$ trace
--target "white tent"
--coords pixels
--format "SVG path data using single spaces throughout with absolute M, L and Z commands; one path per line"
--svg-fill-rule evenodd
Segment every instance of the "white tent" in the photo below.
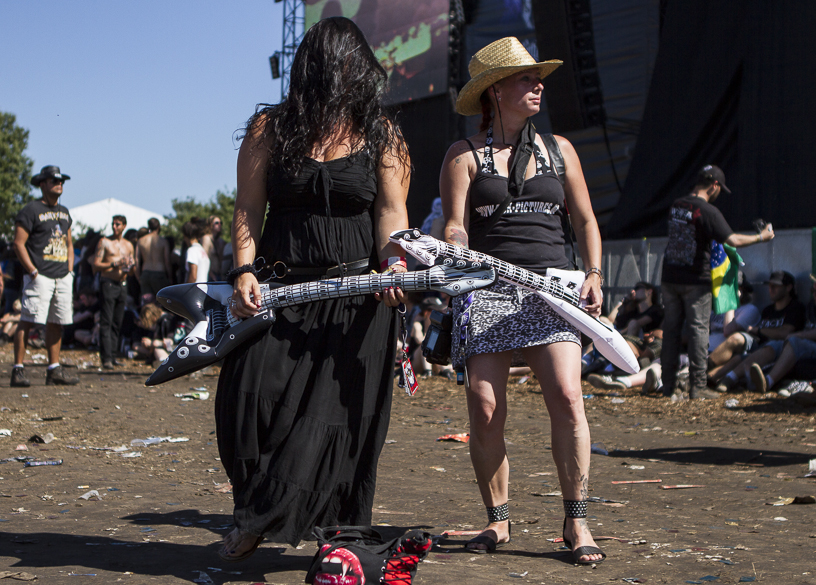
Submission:
M 82 236 L 89 227 L 105 235 L 111 233 L 112 215 L 124 215 L 127 220 L 127 229 L 138 229 L 146 226 L 149 219 L 153 217 L 157 218 L 163 224 L 167 223 L 162 215 L 113 198 L 109 198 L 92 203 L 71 208 L 70 212 L 73 222 L 72 234 L 76 237 Z

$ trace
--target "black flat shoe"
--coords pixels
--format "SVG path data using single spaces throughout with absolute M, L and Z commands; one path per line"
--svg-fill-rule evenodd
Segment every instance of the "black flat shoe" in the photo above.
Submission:
M 510 537 L 512 524 L 508 523 L 508 540 L 503 542 L 499 542 L 488 536 L 483 533 L 466 542 L 464 546 L 468 551 L 478 554 L 486 554 L 494 552 L 498 548 L 500 548 L 511 542 L 511 537 Z M 487 548 L 470 548 L 470 544 L 484 545 Z

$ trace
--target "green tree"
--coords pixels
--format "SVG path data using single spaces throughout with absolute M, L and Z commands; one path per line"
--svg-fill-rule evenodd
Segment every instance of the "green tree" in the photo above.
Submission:
M 167 222 L 162 231 L 162 235 L 169 235 L 174 237 L 177 245 L 181 244 L 183 238 L 181 229 L 183 225 L 194 217 L 207 218 L 212 215 L 216 215 L 222 219 L 223 230 L 222 239 L 230 242 L 231 222 L 233 217 L 236 194 L 234 189 L 230 194 L 219 189 L 213 198 L 205 203 L 201 203 L 190 197 L 183 199 L 173 199 L 171 203 L 173 210 L 173 214 L 164 216 Z
M 24 154 L 28 144 L 29 131 L 16 124 L 16 115 L 0 111 L 0 236 L 12 237 L 15 217 L 18 212 L 31 198 L 30 179 L 32 175 L 33 161 Z

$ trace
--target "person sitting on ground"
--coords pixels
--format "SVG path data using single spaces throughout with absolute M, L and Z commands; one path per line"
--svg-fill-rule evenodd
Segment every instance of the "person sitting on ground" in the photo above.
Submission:
M 173 316 L 162 309 L 157 303 L 153 302 L 143 306 L 136 324 L 139 337 L 133 344 L 133 348 L 139 357 L 145 359 L 148 363 L 153 365 L 166 359 L 174 346 L 173 338 L 175 330 L 175 320 Z
M 709 353 L 711 353 L 733 334 L 746 330 L 750 327 L 756 327 L 762 318 L 759 308 L 752 303 L 753 287 L 745 278 L 744 273 L 740 270 L 738 290 L 739 304 L 737 309 L 718 314 L 712 311 L 710 319 L 709 344 Z
M 750 356 L 752 362 L 748 367 L 749 375 L 755 389 L 764 393 L 770 390 L 798 365 L 804 365 L 805 361 L 816 362 L 816 277 L 810 275 L 813 282 L 811 288 L 811 297 L 806 308 L 806 322 L 803 330 L 789 334 L 784 341 L 775 340 L 770 342 Z M 763 367 L 776 361 L 766 376 L 763 371 Z
M 659 301 L 657 288 L 652 284 L 645 282 L 638 282 L 634 288 L 636 305 L 636 311 L 629 315 L 627 323 L 622 331 L 624 338 L 638 359 L 645 358 L 650 363 L 660 357 L 662 342 L 662 329 L 660 329 L 663 320 L 664 312 L 663 308 Z
M 766 343 L 773 340 L 784 341 L 790 333 L 802 330 L 805 324 L 805 306 L 796 298 L 795 280 L 792 274 L 780 270 L 772 273 L 768 282 L 769 292 L 772 303 L 762 310 L 760 324 L 729 336 L 709 357 L 709 378 L 718 384 L 716 388 L 718 392 L 726 392 L 736 387 L 740 380 L 747 378 L 748 370 L 753 362 L 744 357 L 756 351 Z
M 638 282 L 626 297 L 621 300 L 604 320 L 620 331 L 633 353 L 644 367 L 660 357 L 662 346 L 662 331 L 661 326 L 664 314 L 663 308 L 659 301 L 657 288 L 648 282 Z M 612 379 L 611 374 L 617 370 L 594 349 L 590 352 L 589 348 L 584 348 L 582 360 L 582 374 L 589 374 L 586 379 L 593 386 L 597 383 L 607 384 L 606 378 Z M 603 367 L 603 374 L 590 374 Z M 593 376 L 591 382 L 589 376 Z
M 662 388 L 662 369 L 659 358 L 648 366 L 637 373 L 632 375 L 619 376 L 592 374 L 587 377 L 587 382 L 595 388 L 607 390 L 621 390 L 638 386 L 642 386 L 641 394 L 646 395 L 655 392 L 659 393 Z M 681 370 L 688 367 L 687 354 L 681 354 L 680 364 Z
M 0 320 L 0 326 L 2 329 L 0 332 L 0 346 L 4 345 L 14 338 L 17 330 L 20 319 L 22 307 L 21 301 L 18 299 L 12 303 L 12 311 L 4 314 Z
M 613 326 L 619 331 L 625 329 L 631 318 L 637 311 L 638 302 L 635 297 L 636 293 L 633 287 L 629 293 L 620 299 L 612 308 L 608 315 L 603 315 L 598 319 L 603 322 Z
M 101 307 L 96 293 L 92 287 L 84 287 L 80 292 L 74 302 L 73 324 L 65 326 L 63 332 L 63 343 L 70 344 L 77 342 L 86 347 L 92 344 L 93 337 Z

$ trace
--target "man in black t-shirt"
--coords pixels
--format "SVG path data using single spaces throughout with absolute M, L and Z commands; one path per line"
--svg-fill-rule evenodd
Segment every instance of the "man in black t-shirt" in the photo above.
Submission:
M 21 320 L 14 341 L 15 360 L 11 376 L 11 386 L 22 387 L 30 386 L 23 364 L 29 331 L 34 323 L 45 325 L 45 339 L 49 362 L 46 378 L 46 385 L 56 384 L 71 385 L 79 383 L 79 379 L 65 371 L 59 362 L 63 325 L 72 323 L 72 300 L 74 251 L 71 235 L 71 218 L 67 208 L 57 203 L 63 191 L 63 183 L 71 177 L 61 173 L 58 166 L 44 166 L 39 174 L 32 176 L 31 185 L 41 188 L 42 198 L 27 204 L 16 216 L 14 249 L 25 272 L 23 280 Z
M 775 348 L 774 359 L 777 357 L 787 336 L 804 328 L 806 323 L 806 308 L 796 297 L 794 276 L 786 271 L 777 271 L 771 274 L 768 284 L 771 303 L 762 310 L 759 324 L 731 335 L 710 355 L 709 362 L 712 367 L 707 374 L 714 381 L 720 381 L 716 389 L 720 392 L 725 392 L 734 388 L 741 379 L 747 379 L 750 366 L 755 360 L 751 357 L 742 358 L 747 354 L 752 354 L 764 346 L 771 345 Z
M 671 207 L 668 225 L 669 238 L 663 261 L 661 285 L 665 315 L 663 323 L 664 337 L 661 358 L 664 395 L 669 396 L 674 393 L 681 346 L 681 337 L 684 320 L 688 322 L 690 333 L 688 345 L 689 369 L 689 394 L 691 398 L 710 398 L 718 395 L 706 389 L 706 365 L 710 316 L 712 299 L 710 265 L 710 249 L 712 239 L 720 243 L 727 243 L 735 247 L 741 247 L 772 239 L 774 235 L 770 225 L 766 226 L 760 234 L 746 235 L 734 233 L 718 209 L 712 205 L 723 190 L 730 193 L 725 184 L 724 174 L 719 167 L 707 165 L 700 170 L 691 193 L 676 200 Z

